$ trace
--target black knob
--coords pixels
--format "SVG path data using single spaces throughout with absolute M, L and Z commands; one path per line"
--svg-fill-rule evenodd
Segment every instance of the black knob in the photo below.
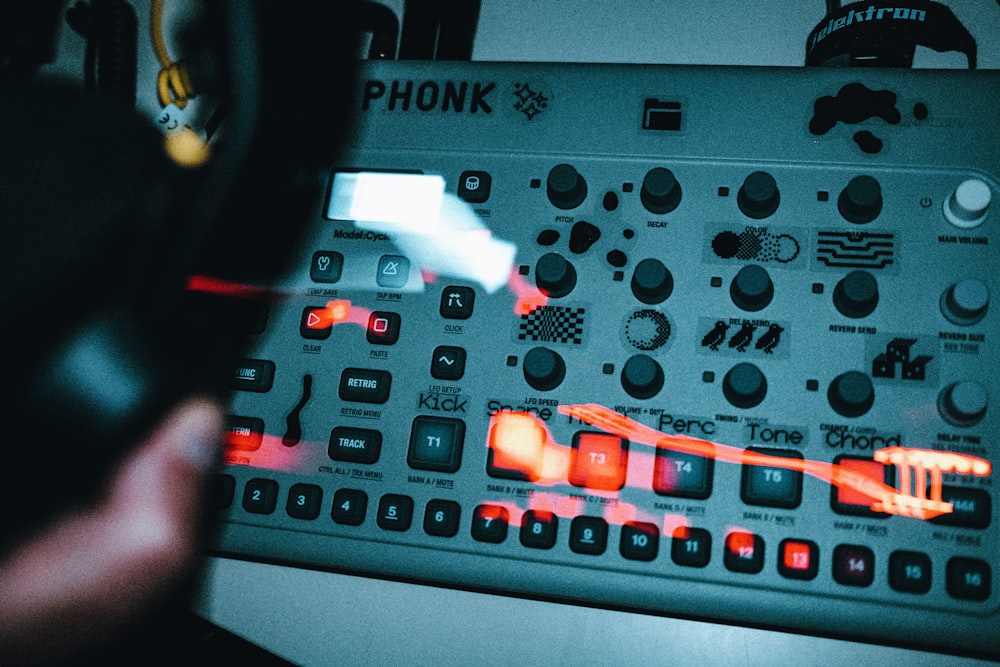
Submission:
M 748 363 L 739 363 L 727 372 L 723 380 L 723 393 L 727 400 L 733 405 L 740 408 L 750 408 L 759 405 L 763 400 L 767 391 L 767 383 L 763 374 L 755 365 Z
M 838 199 L 838 208 L 842 216 L 850 222 L 861 224 L 871 222 L 881 213 L 883 202 L 880 184 L 874 177 L 863 175 L 852 179 L 841 193 Z
M 762 309 L 770 303 L 774 295 L 773 284 L 766 270 L 756 265 L 747 265 L 742 268 L 734 278 L 730 286 L 730 295 L 735 305 L 744 310 L 754 312 Z
M 547 295 L 554 298 L 562 297 L 570 293 L 576 285 L 576 271 L 570 262 L 557 253 L 547 253 L 540 258 L 536 264 L 535 271 L 535 278 L 536 286 Z
M 857 319 L 868 316 L 875 310 L 879 300 L 878 286 L 874 277 L 866 271 L 857 270 L 849 273 L 837 283 L 833 293 L 833 299 L 836 309 L 844 316 Z
M 585 180 L 574 167 L 568 164 L 558 164 L 550 170 L 547 179 L 547 194 L 550 201 L 553 205 L 561 209 L 571 209 L 580 205 L 587 196 L 587 186 Z
M 645 208 L 653 214 L 665 214 L 674 210 L 681 201 L 682 193 L 681 188 L 674 175 L 670 170 L 662 167 L 658 167 L 651 170 L 645 175 L 640 192 L 640 199 Z
M 773 176 L 766 172 L 758 171 L 750 174 L 745 180 L 738 193 L 737 202 L 740 209 L 747 216 L 756 219 L 761 219 L 770 216 L 777 210 L 780 200 L 780 194 Z
M 530 350 L 524 357 L 522 368 L 525 379 L 530 386 L 539 391 L 548 391 L 557 387 L 565 377 L 565 363 L 559 354 L 547 348 L 537 347 Z
M 624 389 L 630 396 L 639 399 L 647 399 L 653 397 L 662 389 L 664 382 L 664 373 L 658 362 L 646 355 L 634 355 L 626 361 L 621 374 L 621 382 Z
M 939 395 L 937 403 L 940 415 L 945 421 L 954 426 L 961 427 L 975 426 L 985 417 L 988 405 L 988 397 L 985 389 L 979 383 L 972 381 L 961 381 L 947 386 Z
M 871 380 L 863 373 L 856 371 L 849 371 L 836 377 L 831 383 L 828 390 L 828 401 L 835 412 L 845 417 L 858 417 L 868 412 L 874 403 L 874 389 Z
M 631 288 L 636 298 L 640 301 L 647 304 L 659 304 L 668 298 L 672 292 L 673 286 L 673 278 L 669 270 L 657 259 L 649 258 L 641 261 L 636 265 L 631 282 Z

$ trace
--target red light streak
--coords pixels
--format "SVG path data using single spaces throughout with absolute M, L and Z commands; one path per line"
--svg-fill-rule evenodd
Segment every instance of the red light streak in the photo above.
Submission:
M 280 295 L 273 290 L 208 276 L 198 275 L 189 276 L 184 288 L 189 291 L 236 297 L 254 300 L 269 301 L 275 299 Z
M 529 284 L 518 272 L 517 269 L 513 269 L 509 276 L 508 287 L 516 298 L 514 309 L 515 315 L 522 316 L 527 315 L 548 303 L 548 297 L 534 286 Z
M 900 469 L 901 488 L 898 490 L 858 472 L 836 464 L 810 460 L 784 458 L 681 435 L 669 435 L 651 428 L 599 404 L 559 406 L 559 412 L 623 438 L 654 447 L 711 457 L 728 463 L 783 468 L 810 475 L 840 488 L 848 488 L 869 498 L 874 511 L 926 519 L 952 512 L 954 506 L 941 500 L 941 474 L 946 472 L 984 476 L 991 474 L 991 463 L 983 459 L 959 454 L 895 447 L 877 451 L 874 457 L 881 462 L 891 462 Z M 915 473 L 917 491 L 911 489 L 911 472 Z M 923 481 L 930 475 L 930 498 L 927 497 L 927 486 Z
M 561 413 L 628 441 L 731 463 L 787 469 L 810 475 L 866 500 L 873 511 L 925 519 L 952 512 L 954 506 L 941 500 L 941 475 L 945 472 L 983 476 L 991 474 L 991 463 L 983 459 L 951 453 L 893 447 L 876 452 L 875 461 L 897 465 L 902 487 L 898 490 L 849 466 L 805 459 L 793 459 L 765 454 L 688 436 L 666 434 L 628 418 L 604 406 L 591 404 L 558 407 Z M 544 423 L 533 414 L 521 412 L 504 412 L 492 417 L 488 442 L 495 466 L 521 472 L 532 482 L 539 485 L 563 484 L 569 481 L 598 495 L 614 498 L 616 494 L 599 464 L 590 475 L 589 462 L 580 460 L 576 449 L 557 443 Z M 626 503 L 615 503 L 605 509 L 606 517 L 616 523 L 635 519 L 638 509 Z M 653 470 L 651 456 L 631 451 L 630 458 L 640 458 L 639 466 L 645 473 Z M 912 491 L 911 473 L 916 480 L 930 479 L 930 496 L 926 484 L 917 484 L 916 494 Z M 581 466 L 583 471 L 571 480 L 571 471 Z

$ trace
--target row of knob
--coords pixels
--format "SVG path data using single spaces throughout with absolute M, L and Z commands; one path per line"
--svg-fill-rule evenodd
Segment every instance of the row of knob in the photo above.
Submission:
M 941 311 L 950 322 L 965 327 L 977 323 L 985 316 L 989 303 L 989 290 L 981 280 L 969 279 L 951 285 L 942 295 L 940 301 Z M 879 300 L 878 284 L 874 276 L 867 271 L 855 270 L 845 275 L 836 285 L 833 292 L 833 304 L 842 315 L 854 319 L 866 317 L 874 312 Z M 730 284 L 730 296 L 734 304 L 744 311 L 757 312 L 769 305 L 774 298 L 774 286 L 768 272 L 758 265 L 747 265 L 740 269 Z M 672 294 L 674 282 L 671 272 L 661 261 L 648 257 L 636 265 L 631 281 L 631 291 L 640 302 L 651 305 L 662 303 Z M 576 286 L 577 274 L 572 264 L 558 253 L 547 253 L 538 260 L 535 269 L 536 286 L 552 298 L 560 298 L 569 294 Z
M 938 409 L 943 419 L 954 426 L 967 427 L 979 423 L 986 414 L 987 400 L 985 390 L 977 382 L 965 381 L 948 385 L 938 397 Z M 875 392 L 871 379 L 862 372 L 848 371 L 836 377 L 829 385 L 827 399 L 832 409 L 842 417 L 855 418 L 865 414 L 874 406 Z M 732 406 L 744 409 L 752 408 L 763 402 L 767 392 L 767 381 L 762 371 L 753 364 L 744 362 L 734 366 L 724 376 L 722 384 L 723 395 Z M 659 363 L 648 355 L 639 354 L 629 358 L 623 366 L 620 377 L 622 388 L 632 397 L 641 400 L 650 399 L 660 392 L 665 382 L 665 374 Z M 539 391 L 551 391 L 561 384 L 566 374 L 565 362 L 557 352 L 545 347 L 535 347 L 525 355 L 522 366 L 524 378 L 531 387 Z
M 988 213 L 992 192 L 988 184 L 977 179 L 968 179 L 959 185 L 944 204 L 944 216 L 954 225 L 961 228 L 972 228 L 982 223 Z M 880 182 L 867 174 L 853 177 L 837 198 L 838 211 L 849 222 L 863 224 L 871 222 L 879 216 L 884 206 Z M 747 176 L 737 193 L 737 204 L 742 213 L 753 219 L 764 219 L 775 213 L 780 203 L 780 192 L 774 177 L 766 171 L 755 171 Z M 640 191 L 641 204 L 650 212 L 657 215 L 667 214 L 677 208 L 682 198 L 682 188 L 672 171 L 663 167 L 656 167 L 646 172 Z M 586 181 L 573 165 L 563 163 L 552 168 L 547 175 L 546 190 L 549 201 L 558 208 L 568 210 L 581 205 L 586 198 L 588 189 Z

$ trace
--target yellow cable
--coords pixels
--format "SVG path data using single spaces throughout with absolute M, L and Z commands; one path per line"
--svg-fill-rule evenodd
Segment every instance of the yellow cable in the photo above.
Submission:
M 172 62 L 167 50 L 162 29 L 163 0 L 152 0 L 151 7 L 150 33 L 154 52 L 161 66 L 157 79 L 157 92 L 160 104 L 164 107 L 171 104 L 183 109 L 189 100 L 197 95 L 184 62 Z

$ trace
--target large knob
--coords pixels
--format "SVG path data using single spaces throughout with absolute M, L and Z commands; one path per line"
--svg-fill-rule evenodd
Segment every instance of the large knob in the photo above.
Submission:
M 849 371 L 836 377 L 830 384 L 827 395 L 829 403 L 833 410 L 842 416 L 851 418 L 860 416 L 868 412 L 874 403 L 874 386 L 866 374 L 856 371 Z
M 955 226 L 964 229 L 970 229 L 978 226 L 985 220 L 988 214 L 992 196 L 992 191 L 988 184 L 978 179 L 968 179 L 960 184 L 945 202 L 943 211 L 947 220 Z
M 576 285 L 577 276 L 574 268 L 571 263 L 557 253 L 547 253 L 540 258 L 536 264 L 535 271 L 535 278 L 536 286 L 547 295 L 554 298 L 562 297 L 570 293 Z
M 587 186 L 585 180 L 573 166 L 564 163 L 557 165 L 550 170 L 547 179 L 547 194 L 551 203 L 559 209 L 571 209 L 580 205 L 587 196 Z
M 737 202 L 740 209 L 747 216 L 756 219 L 761 219 L 770 216 L 777 210 L 780 200 L 780 194 L 774 178 L 768 172 L 758 171 L 750 174 L 745 180 L 738 193 Z
M 861 224 L 871 222 L 880 214 L 883 204 L 880 184 L 874 177 L 863 175 L 852 179 L 841 193 L 838 199 L 838 209 L 843 217 L 850 222 Z
M 673 280 L 672 275 L 662 262 L 652 257 L 641 261 L 636 265 L 631 282 L 631 288 L 636 298 L 640 301 L 647 304 L 659 304 L 668 298 L 672 292 L 673 286 Z
M 743 310 L 754 312 L 762 309 L 770 303 L 774 294 L 773 284 L 766 270 L 757 265 L 749 265 L 742 267 L 730 284 L 730 295 L 735 305 Z
M 537 347 L 530 350 L 524 357 L 522 368 L 525 379 L 530 386 L 539 391 L 548 391 L 557 387 L 564 380 L 566 371 L 565 363 L 559 354 L 547 348 Z
M 943 315 L 954 324 L 961 326 L 969 326 L 977 323 L 982 320 L 986 313 L 989 303 L 989 291 L 987 287 L 982 281 L 975 279 L 966 279 L 950 286 L 942 295 L 940 301 L 940 307 Z
M 964 381 L 948 385 L 939 395 L 937 405 L 941 417 L 950 424 L 957 427 L 969 427 L 978 424 L 985 416 L 988 402 L 986 391 L 979 383 L 971 381 Z
M 767 383 L 763 374 L 755 365 L 748 363 L 739 363 L 727 372 L 723 380 L 723 393 L 727 400 L 733 405 L 740 408 L 750 408 L 759 405 L 763 400 L 767 391 Z
M 664 374 L 660 365 L 648 355 L 633 355 L 627 360 L 622 370 L 621 377 L 622 386 L 629 395 L 638 399 L 647 399 L 653 397 L 662 389 L 664 382 Z
M 681 187 L 671 170 L 661 167 L 652 169 L 645 175 L 640 192 L 640 199 L 645 208 L 653 214 L 665 214 L 674 210 L 680 202 L 682 196 Z
M 866 271 L 857 270 L 849 273 L 837 283 L 833 295 L 833 301 L 836 308 L 844 316 L 857 319 L 868 316 L 875 310 L 879 300 L 878 286 L 874 277 Z

